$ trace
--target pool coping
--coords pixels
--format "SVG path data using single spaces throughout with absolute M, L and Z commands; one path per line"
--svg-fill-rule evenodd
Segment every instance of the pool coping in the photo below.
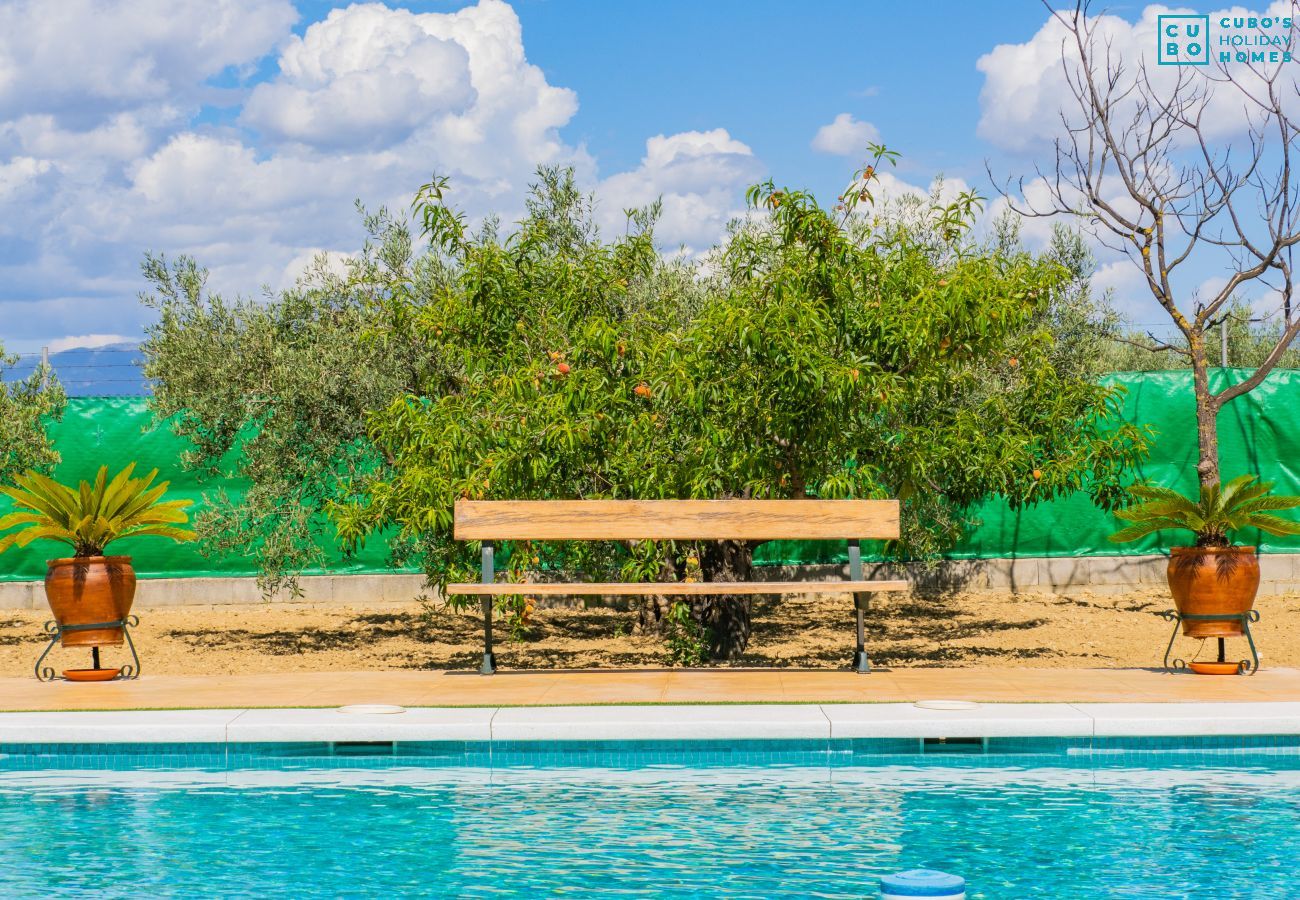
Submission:
M 984 703 L 972 709 L 938 710 L 907 703 L 690 706 L 413 707 L 398 715 L 341 713 L 338 709 L 266 708 L 0 713 L 0 744 L 204 743 L 209 744 L 368 741 L 422 742 L 784 740 L 898 738 L 1178 737 L 1247 735 L 1300 735 L 1300 702 L 1117 703 Z

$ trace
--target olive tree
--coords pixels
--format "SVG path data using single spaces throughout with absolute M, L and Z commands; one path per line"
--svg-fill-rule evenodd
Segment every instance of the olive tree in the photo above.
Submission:
M 17 363 L 18 357 L 7 355 L 0 344 L 0 484 L 10 483 L 15 476 L 30 469 L 48 473 L 58 462 L 59 456 L 50 439 L 49 426 L 60 419 L 66 402 L 64 391 L 46 363 L 41 362 L 26 378 L 11 380 L 4 378 L 5 370 Z
M 152 410 L 191 445 L 182 460 L 189 467 L 246 483 L 243 491 L 212 490 L 194 521 L 204 553 L 242 553 L 256 558 L 262 589 L 298 591 L 297 576 L 306 568 L 322 564 L 336 534 L 324 510 L 356 476 L 384 470 L 387 462 L 366 436 L 366 415 L 428 379 L 438 366 L 425 345 L 391 340 L 359 341 L 361 333 L 396 334 L 387 317 L 406 307 L 384 292 L 395 283 L 431 294 L 439 273 L 414 259 L 404 225 L 382 211 L 365 219 L 373 238 L 341 273 L 320 258 L 295 287 L 261 299 L 227 299 L 206 289 L 207 273 L 194 259 L 147 256 L 142 269 L 152 288 L 141 300 L 159 314 L 142 346 L 145 373 L 153 385 Z

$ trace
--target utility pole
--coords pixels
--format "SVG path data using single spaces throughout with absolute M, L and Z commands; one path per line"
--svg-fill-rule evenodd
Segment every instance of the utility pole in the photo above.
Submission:
M 1228 366 L 1228 339 L 1227 326 L 1228 316 L 1226 315 L 1220 320 L 1221 344 L 1221 366 L 1226 369 Z
M 46 390 L 48 387 L 50 368 L 49 363 L 49 346 L 42 346 L 42 363 L 41 361 L 42 370 L 41 387 L 42 391 Z

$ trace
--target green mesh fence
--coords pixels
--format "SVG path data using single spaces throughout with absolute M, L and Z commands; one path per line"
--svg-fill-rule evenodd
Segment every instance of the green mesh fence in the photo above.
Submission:
M 1107 537 L 1123 524 L 1095 506 L 1086 495 L 1077 494 L 1013 511 L 1002 499 L 989 500 L 971 511 L 980 524 L 947 556 L 953 558 L 1064 557 L 1150 554 L 1188 541 L 1188 533 L 1173 532 L 1125 544 L 1112 544 Z M 1222 473 L 1225 479 L 1249 472 L 1277 482 L 1280 493 L 1300 493 L 1300 370 L 1277 370 L 1254 391 L 1230 403 L 1218 416 Z M 1191 374 L 1188 370 L 1142 373 L 1118 373 L 1103 380 L 1126 388 L 1123 416 L 1132 422 L 1151 426 L 1155 433 L 1154 444 L 1140 474 L 1153 482 L 1189 493 L 1196 491 L 1197 434 Z M 819 542 L 777 542 L 760 547 L 755 561 L 786 564 L 842 561 L 843 549 Z M 1294 552 L 1300 548 L 1300 537 L 1274 538 L 1252 530 L 1235 535 L 1240 542 L 1258 544 L 1263 552 Z M 1254 370 L 1230 369 L 1211 372 L 1212 391 L 1249 378 Z
M 55 426 L 53 437 L 63 460 L 54 474 L 63 482 L 92 478 L 100 465 L 108 465 L 112 473 L 134 460 L 140 473 L 159 468 L 159 480 L 170 481 L 168 497 L 201 503 L 204 492 L 220 487 L 237 499 L 247 483 L 235 478 L 212 479 L 181 468 L 180 457 L 188 446 L 165 426 L 155 427 L 144 397 L 88 397 L 69 399 L 62 422 Z M 233 554 L 205 557 L 195 544 L 181 544 L 157 538 L 148 537 L 116 541 L 109 549 L 114 554 L 131 555 L 139 577 L 191 577 L 250 576 L 258 573 L 254 560 Z M 0 582 L 44 579 L 46 558 L 64 555 L 59 544 L 38 540 L 25 548 L 13 548 L 0 556 Z M 391 572 L 383 542 L 374 540 L 360 555 L 347 560 L 332 546 L 327 547 L 327 567 L 311 570 L 308 574 Z M 0 516 L 9 511 L 12 502 L 0 495 Z
M 171 496 L 200 499 L 217 484 L 181 469 L 179 459 L 185 445 L 164 427 L 154 427 L 143 398 L 117 397 L 71 399 L 63 422 L 56 427 L 55 439 L 63 459 L 56 476 L 65 480 L 90 477 L 101 463 L 115 469 L 134 459 L 144 468 L 159 467 L 160 477 L 172 481 Z M 990 500 L 972 511 L 981 524 L 949 555 L 954 558 L 1126 555 L 1149 554 L 1181 542 L 1178 533 L 1124 545 L 1109 544 L 1107 537 L 1117 526 L 1116 519 L 1094 507 L 1086 496 L 1076 495 L 1015 511 L 999 500 Z M 1300 493 L 1300 369 L 1274 372 L 1256 391 L 1231 403 L 1218 417 L 1224 477 L 1250 472 L 1275 481 L 1282 492 Z M 1106 379 L 1127 388 L 1123 414 L 1131 421 L 1152 426 L 1157 436 L 1142 474 L 1153 481 L 1187 491 L 1195 490 L 1196 432 L 1190 372 L 1120 373 Z M 113 552 L 132 555 L 141 577 L 249 576 L 257 573 L 252 560 L 238 556 L 204 557 L 195 546 L 146 538 L 114 544 Z M 774 542 L 758 549 L 756 562 L 790 564 L 842 560 L 843 545 L 820 542 Z M 0 581 L 36 580 L 44 577 L 45 559 L 58 554 L 56 544 L 40 542 L 0 555 Z M 346 560 L 331 546 L 325 571 L 337 573 L 390 573 L 383 543 L 376 541 L 359 556 Z M 1239 539 L 1259 544 L 1263 552 L 1294 552 L 1300 549 L 1300 538 L 1274 538 L 1246 532 Z M 1249 377 L 1251 370 L 1222 370 L 1210 376 L 1214 390 Z M 223 479 L 220 485 L 235 497 L 244 485 L 238 479 Z M 7 498 L 0 498 L 0 516 L 9 509 Z

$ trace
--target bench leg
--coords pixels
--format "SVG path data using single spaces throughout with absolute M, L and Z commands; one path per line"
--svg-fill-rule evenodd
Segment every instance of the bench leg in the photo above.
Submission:
M 485 595 L 482 601 L 482 606 L 484 622 L 484 653 L 480 673 L 484 675 L 490 675 L 495 673 L 496 667 L 493 650 L 492 627 L 493 597 Z M 481 558 L 481 575 L 482 583 L 489 584 L 494 583 L 494 546 L 492 542 L 486 541 L 482 542 Z
M 856 616 L 856 648 L 853 660 L 853 670 L 860 674 L 870 673 L 871 668 L 865 649 L 865 606 L 868 598 L 867 594 L 854 594 L 854 601 Z M 847 544 L 849 567 L 849 576 L 851 581 L 860 581 L 863 577 L 860 544 L 858 540 L 852 538 Z
M 492 623 L 493 601 L 491 597 L 485 596 L 482 602 L 484 621 L 484 651 L 482 664 L 480 668 L 480 674 L 487 675 L 495 674 L 496 669 L 492 638 Z
M 856 649 L 853 661 L 853 670 L 859 674 L 868 674 L 872 669 L 865 648 L 865 616 L 863 608 L 859 607 L 856 610 Z

